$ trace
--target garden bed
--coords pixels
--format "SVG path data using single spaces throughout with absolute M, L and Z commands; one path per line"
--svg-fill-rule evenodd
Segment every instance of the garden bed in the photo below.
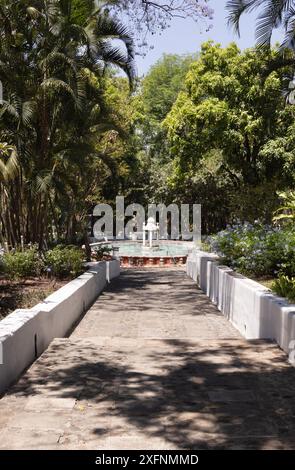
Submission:
M 273 290 L 273 286 L 276 279 L 275 277 L 255 277 L 249 276 L 249 278 L 267 288 L 271 290 L 271 291 Z
M 270 289 L 278 295 L 287 299 L 292 303 L 295 303 L 295 232 L 292 224 L 286 224 L 281 227 L 273 225 L 262 225 L 258 222 L 254 224 L 245 223 L 229 226 L 224 230 L 212 236 L 208 237 L 204 245 L 205 251 L 216 253 L 219 257 L 221 262 L 235 271 L 253 279 Z
M 2 320 L 16 309 L 29 309 L 37 304 L 75 278 L 84 271 L 84 252 L 76 246 L 68 246 L 58 245 L 54 248 L 45 252 L 41 252 L 34 246 L 30 247 L 13 249 L 9 252 L 2 252 L 0 260 L 0 320 Z
M 3 275 L 0 279 L 0 321 L 16 309 L 23 309 L 30 308 L 42 301 L 51 294 L 67 283 L 69 280 L 63 280 L 49 279 L 44 277 L 40 278 L 38 277 L 19 280 L 8 280 Z

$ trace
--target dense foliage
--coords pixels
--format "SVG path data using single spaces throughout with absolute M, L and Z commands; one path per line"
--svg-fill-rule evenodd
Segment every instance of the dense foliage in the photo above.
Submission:
M 288 223 L 280 227 L 262 225 L 257 223 L 252 225 L 248 223 L 246 224 L 238 224 L 231 226 L 213 236 L 207 237 L 203 244 L 203 249 L 214 252 L 219 255 L 221 262 L 231 267 L 241 273 L 252 277 L 253 278 L 276 279 L 269 284 L 273 291 L 279 295 L 287 298 L 290 302 L 295 302 L 295 234 L 292 224 Z
M 185 90 L 180 93 L 171 111 L 164 120 L 164 126 L 167 130 L 173 164 L 173 171 L 166 183 L 178 199 L 191 203 L 197 201 L 203 204 L 204 216 L 204 231 L 213 232 L 222 227 L 225 221 L 230 222 L 236 219 L 253 221 L 259 218 L 270 222 L 277 203 L 276 191 L 294 185 L 295 146 L 293 141 L 295 112 L 293 107 L 286 106 L 282 91 L 286 69 L 281 69 L 268 74 L 267 67 L 276 55 L 276 51 L 250 49 L 242 52 L 233 44 L 225 48 L 210 42 L 202 46 L 200 57 L 191 67 L 186 77 Z
M 75 277 L 80 274 L 83 270 L 84 255 L 83 251 L 74 246 L 58 246 L 46 252 L 44 261 L 47 272 L 54 276 L 58 278 L 71 277 Z
M 287 104 L 284 91 L 294 70 L 294 55 L 287 49 L 282 56 L 275 48 L 253 48 L 241 52 L 234 43 L 225 48 L 208 41 L 193 55 L 164 55 L 142 79 L 136 78 L 134 61 L 136 50 L 147 47 L 146 34 L 165 29 L 172 17 L 179 14 L 199 19 L 211 19 L 210 2 L 190 0 L 181 1 L 111 0 L 0 0 L 0 79 L 3 86 L 3 99 L 0 103 L 0 245 L 13 250 L 2 257 L 1 265 L 9 277 L 22 277 L 49 271 L 58 277 L 81 272 L 83 254 L 73 247 L 50 249 L 58 243 L 81 245 L 84 238 L 88 253 L 92 208 L 99 202 L 113 203 L 117 195 L 124 195 L 127 203 L 202 203 L 204 234 L 220 233 L 209 239 L 210 247 L 219 253 L 228 264 L 252 276 L 279 276 L 277 287 L 287 291 L 295 274 L 295 240 L 292 229 L 294 221 L 295 129 L 295 108 Z M 241 14 L 257 6 L 266 7 L 258 25 L 259 43 L 268 44 L 275 24 L 282 25 L 286 31 L 285 45 L 293 47 L 293 14 L 288 1 L 228 1 L 231 21 L 237 28 Z M 28 243 L 36 249 L 19 250 Z M 106 252 L 97 252 L 97 259 L 107 256 Z M 277 223 L 291 222 L 280 228 Z
M 254 276 L 269 276 L 276 277 L 279 275 L 295 276 L 295 234 L 291 227 L 287 226 L 283 228 L 262 225 L 257 223 L 253 225 L 248 223 L 229 226 L 224 230 L 215 235 L 208 237 L 207 242 L 209 249 L 219 255 L 222 259 L 224 263 L 229 265 L 240 272 Z
M 295 277 L 291 277 L 284 275 L 279 275 L 278 279 L 276 279 L 273 285 L 273 290 L 279 295 L 286 298 L 291 302 L 294 303 L 295 301 Z
M 24 251 L 20 251 L 5 253 L 1 260 L 2 268 L 7 277 L 11 279 L 15 279 L 26 278 L 32 276 L 40 276 L 44 268 L 43 261 L 40 256 L 36 248 L 31 248 Z
M 80 249 L 75 246 L 65 246 L 59 245 L 51 250 L 48 250 L 44 255 L 38 251 L 37 247 L 32 247 L 21 250 L 13 250 L 0 256 L 1 270 L 9 279 L 24 279 L 32 277 L 48 276 L 58 278 L 73 278 L 82 273 L 84 268 L 85 253 Z
M 54 237 L 73 239 L 87 213 L 85 202 L 95 184 L 103 177 L 109 164 L 104 161 L 105 154 L 98 143 L 111 131 L 117 136 L 120 130 L 104 98 L 106 66 L 117 65 L 132 79 L 133 75 L 133 44 L 127 30 L 122 24 L 98 8 L 82 27 L 79 20 L 76 24 L 71 1 L 67 0 L 32 1 L 24 0 L 13 2 L 2 0 L 0 4 L 0 77 L 3 87 L 4 100 L 1 105 L 0 120 L 0 195 L 1 207 L 0 236 L 11 245 L 19 244 L 22 235 L 26 242 L 38 243 L 40 248 Z M 122 49 L 112 42 L 115 37 L 123 45 Z
M 152 202 L 167 202 L 169 197 L 166 179 L 166 175 L 171 164 L 171 159 L 169 150 L 167 144 L 167 135 L 166 130 L 162 127 L 162 122 L 171 109 L 177 97 L 179 92 L 183 89 L 185 77 L 192 62 L 196 59 L 197 55 L 187 55 L 165 54 L 162 58 L 153 65 L 146 76 L 142 80 L 139 85 L 135 98 L 132 104 L 134 111 L 134 126 L 137 137 L 137 141 L 134 150 L 137 151 L 137 160 L 139 165 L 135 183 L 138 190 L 133 195 L 136 201 L 145 204 Z

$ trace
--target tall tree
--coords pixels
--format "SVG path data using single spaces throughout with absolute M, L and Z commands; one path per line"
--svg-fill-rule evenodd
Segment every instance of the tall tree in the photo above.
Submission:
M 161 181 L 165 179 L 166 167 L 170 165 L 170 160 L 167 145 L 166 131 L 162 126 L 162 122 L 171 109 L 179 93 L 184 88 L 184 80 L 191 64 L 197 58 L 197 54 L 191 55 L 164 54 L 150 69 L 146 76 L 141 80 L 138 88 L 138 92 L 133 101 L 133 107 L 135 111 L 134 120 L 134 124 L 139 141 L 137 144 L 139 169 L 138 170 L 137 187 L 141 187 L 141 194 L 146 196 L 140 199 L 142 203 L 154 200 L 166 202 L 165 194 L 166 190 Z
M 141 98 L 144 108 L 144 112 L 148 115 L 148 119 L 152 119 L 159 123 L 163 120 L 171 109 L 176 99 L 179 92 L 184 87 L 184 80 L 187 73 L 192 62 L 197 59 L 197 54 L 191 55 L 164 54 L 150 69 L 148 73 L 144 78 L 142 82 L 142 89 Z
M 0 140 L 7 145 L 5 152 L 0 150 L 2 178 L 5 182 L 0 187 L 2 194 L 2 236 L 12 245 L 19 243 L 22 235 L 27 242 L 35 242 L 42 246 L 50 223 L 49 219 L 54 211 L 52 191 L 62 191 L 62 174 L 65 179 L 70 176 L 68 172 L 71 160 L 80 159 L 95 152 L 93 133 L 112 125 L 103 98 L 103 77 L 107 66 L 114 65 L 122 69 L 132 81 L 134 75 L 133 60 L 134 55 L 132 39 L 124 26 L 102 10 L 95 10 L 84 25 L 76 23 L 70 0 L 28 0 L 12 1 L 0 0 L 0 78 L 3 85 L 4 97 L 0 112 Z M 113 43 L 114 37 L 123 44 L 124 49 Z
M 295 108 L 286 105 L 281 90 L 286 70 L 282 69 L 265 77 L 264 72 L 265 66 L 277 52 L 269 50 L 247 50 L 241 53 L 235 44 L 223 49 L 220 45 L 209 42 L 203 45 L 199 60 L 192 65 L 185 80 L 185 90 L 180 93 L 176 102 L 164 123 L 167 130 L 171 153 L 174 157 L 174 168 L 173 175 L 170 179 L 172 186 L 179 188 L 187 188 L 190 181 L 200 179 L 200 171 L 210 164 L 212 169 L 212 152 L 219 152 L 216 168 L 216 177 L 230 180 L 237 196 L 236 206 L 242 206 L 241 193 L 243 187 L 244 199 L 247 192 L 252 195 L 245 205 L 254 218 L 263 213 L 263 204 L 259 205 L 253 194 L 264 188 L 269 200 L 279 186 L 286 184 L 294 168 L 294 155 L 289 147 L 289 162 L 286 166 L 286 152 L 277 153 L 275 141 L 285 138 L 292 126 L 295 115 Z M 210 198 L 216 198 L 213 192 Z
M 183 89 L 185 77 L 189 69 L 191 63 L 196 59 L 197 55 L 188 55 L 164 54 L 151 68 L 145 77 L 141 81 L 138 95 L 135 104 L 137 108 L 137 126 L 142 138 L 143 147 L 148 157 L 153 158 L 159 162 L 166 157 L 167 152 L 166 143 L 166 133 L 161 124 L 176 100 L 179 92 Z

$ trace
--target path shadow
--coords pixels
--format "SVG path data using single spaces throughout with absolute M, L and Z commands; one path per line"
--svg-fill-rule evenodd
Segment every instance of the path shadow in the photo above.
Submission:
M 130 429 L 139 430 L 146 438 L 159 437 L 179 449 L 240 449 L 295 448 L 295 401 L 294 390 L 295 370 L 287 364 L 276 346 L 266 342 L 245 343 L 220 341 L 210 346 L 203 343 L 197 344 L 187 341 L 169 340 L 163 341 L 155 340 L 153 349 L 149 339 L 145 349 L 134 350 L 123 343 L 111 351 L 101 346 L 85 342 L 74 344 L 64 341 L 49 350 L 32 372 L 24 377 L 11 393 L 20 396 L 30 396 L 44 393 L 64 398 L 70 397 L 88 403 L 97 413 L 97 424 L 89 430 L 94 435 L 100 436 L 110 431 L 101 427 L 101 421 L 107 418 L 117 419 Z
M 96 302 L 97 309 L 105 308 L 105 302 L 108 302 L 108 310 L 113 307 L 121 312 L 123 306 L 129 312 L 144 311 L 146 316 L 152 311 L 159 310 L 161 312 L 177 310 L 179 317 L 197 316 L 207 314 L 221 316 L 222 315 L 190 278 L 186 277 L 184 271 L 180 270 L 171 270 L 167 269 L 150 271 L 148 269 L 123 271 L 120 277 L 112 282 L 100 296 Z M 124 305 L 118 301 L 118 298 L 122 298 Z

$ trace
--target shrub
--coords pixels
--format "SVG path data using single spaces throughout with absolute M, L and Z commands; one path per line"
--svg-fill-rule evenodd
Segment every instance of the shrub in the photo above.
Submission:
M 283 297 L 286 297 L 289 301 L 294 302 L 295 302 L 295 277 L 289 277 L 285 275 L 280 275 L 276 280 L 271 288 L 275 291 L 274 292 Z
M 259 224 L 239 224 L 227 227 L 224 231 L 220 232 L 216 235 L 207 239 L 211 250 L 215 252 L 222 258 L 224 263 L 245 274 L 259 276 L 283 274 L 290 276 L 295 275 L 295 233 L 289 228 L 282 229 L 270 226 L 263 226 Z
M 106 257 L 110 256 L 112 251 L 112 248 L 105 245 L 99 245 L 101 246 L 96 246 L 93 250 L 92 254 L 93 258 L 97 261 L 103 260 Z
M 83 251 L 78 248 L 74 246 L 58 246 L 45 253 L 45 263 L 48 270 L 55 276 L 59 278 L 75 277 L 83 272 L 83 264 L 84 258 Z
M 13 252 L 5 253 L 2 258 L 3 267 L 4 271 L 9 278 L 12 279 L 24 278 L 32 276 L 40 276 L 43 268 L 43 263 L 41 258 L 36 248 L 31 248 L 26 250 Z

